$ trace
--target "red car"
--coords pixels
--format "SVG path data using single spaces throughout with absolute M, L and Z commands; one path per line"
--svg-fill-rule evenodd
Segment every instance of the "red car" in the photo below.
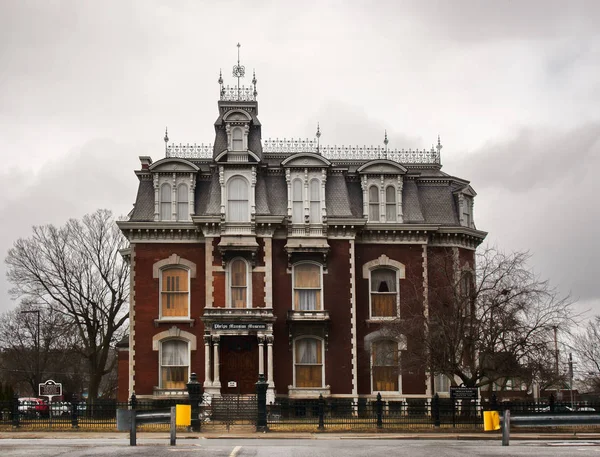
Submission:
M 22 397 L 18 399 L 19 403 L 19 407 L 18 407 L 20 414 L 25 416 L 36 417 L 48 416 L 49 410 L 49 406 L 46 400 L 40 398 L 32 397 Z

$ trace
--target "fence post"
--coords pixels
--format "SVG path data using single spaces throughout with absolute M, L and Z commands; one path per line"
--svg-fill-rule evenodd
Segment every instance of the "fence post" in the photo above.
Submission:
M 19 420 L 20 420 L 18 395 L 16 394 L 15 393 L 12 399 L 12 423 L 13 427 L 17 428 L 21 427 L 20 426 Z
M 436 427 L 440 427 L 441 424 L 440 419 L 440 404 L 439 395 L 436 393 L 433 398 L 432 401 L 431 405 L 432 409 L 432 414 L 435 428 Z
M 509 446 L 510 436 L 510 409 L 506 408 L 504 411 L 502 427 L 502 446 Z
M 78 428 L 78 408 L 79 404 L 77 395 L 73 395 L 71 405 L 71 416 L 72 428 Z
M 189 382 L 186 384 L 187 388 L 190 402 L 191 406 L 191 419 L 190 426 L 191 430 L 195 432 L 199 432 L 201 428 L 200 413 L 199 408 L 199 404 L 202 397 L 202 385 L 198 382 L 196 373 L 191 373 Z
M 495 411 L 499 410 L 498 409 L 498 406 L 497 397 L 495 392 L 493 392 L 491 397 L 490 406 L 490 410 Z
M 268 431 L 267 422 L 267 412 L 266 395 L 268 387 L 268 384 L 265 380 L 265 376 L 261 373 L 256 384 L 257 400 L 257 415 L 256 432 L 264 432 Z
M 551 394 L 549 398 L 549 408 L 551 413 L 554 413 L 555 411 L 555 399 L 553 394 Z
M 318 428 L 319 431 L 324 431 L 324 419 L 325 401 L 322 394 L 320 394 L 318 401 L 318 419 L 319 423 Z
M 136 446 L 136 411 L 137 401 L 135 393 L 132 393 L 130 401 L 130 412 L 129 410 L 130 418 L 130 446 Z
M 378 392 L 376 402 L 376 412 L 377 428 L 380 429 L 383 427 L 382 417 L 383 413 L 383 403 L 382 399 L 381 394 L 382 393 Z

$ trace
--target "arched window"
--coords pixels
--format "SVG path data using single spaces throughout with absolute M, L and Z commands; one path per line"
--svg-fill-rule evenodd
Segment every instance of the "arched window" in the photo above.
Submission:
M 386 222 L 396 221 L 397 215 L 396 195 L 396 191 L 395 187 L 390 185 L 386 187 Z
M 323 353 L 323 343 L 321 339 L 306 337 L 304 338 L 296 339 L 294 343 L 295 347 L 294 354 L 295 382 L 295 387 L 304 388 L 319 387 L 323 387 L 324 372 Z
M 379 222 L 380 218 L 379 216 L 380 212 L 379 203 L 379 188 L 376 186 L 371 186 L 369 189 L 369 221 Z
M 399 385 L 398 381 L 399 369 L 398 343 L 392 340 L 381 340 L 373 342 L 372 347 L 372 380 L 373 392 L 382 391 L 399 391 Z
M 171 187 L 169 183 L 164 183 L 160 188 L 160 220 L 171 220 L 172 216 L 172 209 L 171 205 L 172 197 Z
M 249 216 L 248 185 L 247 181 L 241 177 L 232 177 L 228 183 L 228 208 L 227 217 L 228 221 L 237 222 L 245 222 L 249 221 Z
M 304 223 L 303 210 L 303 195 L 302 188 L 303 188 L 301 179 L 294 179 L 292 183 L 292 223 Z
M 161 290 L 161 318 L 172 318 L 189 317 L 189 270 L 175 267 L 173 268 L 166 268 L 162 270 L 160 286 Z
M 371 271 L 371 275 L 370 279 L 371 317 L 397 317 L 397 286 L 398 280 L 396 271 L 388 268 L 378 268 Z
M 237 258 L 230 262 L 229 280 L 230 284 L 230 306 L 233 308 L 246 308 L 248 304 L 248 294 L 247 263 L 242 259 Z
M 189 220 L 188 190 L 188 186 L 185 184 L 180 184 L 177 189 L 177 220 Z
M 303 263 L 294 265 L 293 271 L 294 291 L 294 309 L 303 311 L 318 310 L 322 310 L 322 302 L 321 298 L 322 284 L 321 278 L 322 274 L 321 266 L 313 263 Z
M 237 127 L 232 129 L 232 150 L 235 151 L 242 151 L 243 149 L 243 132 L 241 128 Z
M 189 364 L 189 346 L 188 342 L 180 340 L 168 340 L 161 343 L 160 364 L 160 387 L 164 389 L 175 389 L 180 390 L 186 388 L 186 384 L 188 380 Z
M 320 181 L 317 179 L 312 179 L 310 182 L 310 222 L 313 224 L 317 224 L 322 222 L 321 217 L 321 209 L 320 186 Z

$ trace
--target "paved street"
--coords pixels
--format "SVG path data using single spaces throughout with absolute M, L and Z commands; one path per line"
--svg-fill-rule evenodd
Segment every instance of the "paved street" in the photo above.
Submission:
M 349 439 L 340 438 L 302 439 L 180 439 L 176 447 L 170 447 L 165 439 L 139 439 L 137 447 L 130 447 L 127 439 L 0 439 L 0 456 L 29 456 L 34 455 L 42 457 L 69 455 L 73 457 L 94 456 L 166 456 L 255 457 L 275 457 L 284 456 L 303 457 L 325 455 L 329 457 L 351 457 L 408 456 L 415 457 L 446 456 L 457 457 L 480 456 L 581 456 L 600 455 L 600 441 L 515 441 L 508 447 L 502 447 L 500 441 L 442 440 L 400 440 L 378 439 Z

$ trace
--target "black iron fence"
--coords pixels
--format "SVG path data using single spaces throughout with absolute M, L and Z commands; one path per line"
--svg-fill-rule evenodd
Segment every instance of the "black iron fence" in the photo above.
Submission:
M 493 397 L 491 401 L 471 400 L 457 400 L 436 397 L 430 398 L 386 399 L 379 396 L 375 399 L 330 398 L 306 399 L 281 398 L 269 405 L 260 402 L 260 395 L 239 396 L 233 395 L 203 401 L 198 410 L 197 416 L 204 429 L 244 425 L 264 428 L 264 420 L 268 429 L 274 431 L 373 431 L 482 430 L 484 410 L 509 410 L 514 414 L 524 415 L 563 414 L 600 414 L 600 402 L 556 402 L 552 399 L 541 401 L 498 402 Z M 128 402 L 119 402 L 112 400 L 98 400 L 91 402 L 56 403 L 49 405 L 20 402 L 16 399 L 8 402 L 0 402 L 0 430 L 69 430 L 116 431 L 116 417 L 118 409 L 152 410 L 166 408 L 179 404 L 190 404 L 188 398 L 177 398 L 165 400 L 138 400 L 134 398 Z M 144 424 L 139 429 L 150 431 L 168 431 L 168 424 Z

